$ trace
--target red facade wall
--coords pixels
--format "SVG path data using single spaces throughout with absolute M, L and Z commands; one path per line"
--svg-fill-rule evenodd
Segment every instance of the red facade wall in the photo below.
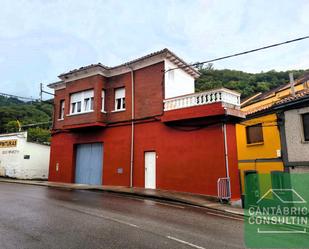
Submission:
M 144 187 L 144 153 L 148 151 L 156 151 L 157 155 L 156 179 L 157 189 L 163 189 L 204 194 L 213 196 L 217 196 L 217 179 L 226 176 L 224 145 L 224 139 L 221 120 L 226 114 L 222 103 L 217 103 L 163 112 L 164 80 L 164 61 L 156 64 L 134 71 L 135 120 L 134 153 L 134 171 L 133 186 L 138 187 Z M 49 176 L 49 181 L 74 182 L 75 170 L 75 149 L 77 144 L 100 142 L 104 144 L 103 163 L 103 185 L 129 186 L 130 182 L 131 113 L 132 90 L 131 83 L 131 72 L 107 78 L 100 75 L 93 76 L 67 83 L 65 89 L 57 90 L 55 98 L 55 120 L 53 130 Z M 227 131 L 229 170 L 231 179 L 232 199 L 240 198 L 236 145 L 235 124 L 227 124 Z M 70 94 L 89 89 L 94 89 L 94 112 L 72 116 L 68 116 L 70 108 Z M 113 112 L 115 88 L 125 87 L 126 95 L 126 111 Z M 57 120 L 60 108 L 59 104 L 61 99 L 65 99 L 65 120 Z M 105 113 L 101 113 L 101 89 L 105 90 Z M 123 168 L 123 173 L 118 173 L 117 168 Z M 189 127 L 179 127 L 185 124 Z
M 149 117 L 151 116 L 162 115 L 163 111 L 164 87 L 164 80 L 163 82 L 164 75 L 162 71 L 164 70 L 164 66 L 163 62 L 144 68 L 134 71 L 135 84 L 134 89 L 135 87 L 135 118 L 138 119 Z
M 221 123 L 193 131 L 187 131 L 179 130 L 179 127 L 169 127 L 158 121 L 144 123 L 136 124 L 135 128 L 134 173 L 133 185 L 136 187 L 144 187 L 144 152 L 149 151 L 156 151 L 157 155 L 156 180 L 158 189 L 174 190 L 178 191 L 204 194 L 213 196 L 217 196 L 217 179 L 220 177 L 226 177 L 224 154 L 224 143 Z M 74 182 L 74 171 L 74 145 L 81 143 L 103 142 L 104 146 L 103 165 L 103 185 L 110 185 L 129 186 L 130 178 L 130 155 L 131 127 L 127 125 L 113 127 L 96 129 L 85 132 L 67 133 L 55 134 L 52 139 L 52 144 L 50 170 L 49 180 L 53 181 Z M 230 175 L 231 177 L 233 200 L 240 197 L 237 160 L 235 126 L 228 124 L 227 133 L 229 152 Z M 118 174 L 116 169 L 120 167 L 124 169 L 123 174 Z M 56 173 L 56 164 L 59 163 L 59 171 Z
M 212 103 L 210 104 L 197 106 L 178 109 L 166 111 L 163 116 L 162 119 L 163 122 L 170 122 L 180 120 L 185 120 L 194 119 L 202 117 L 204 117 L 221 116 L 225 114 L 225 111 L 223 107 L 221 102 L 216 102 L 218 103 Z

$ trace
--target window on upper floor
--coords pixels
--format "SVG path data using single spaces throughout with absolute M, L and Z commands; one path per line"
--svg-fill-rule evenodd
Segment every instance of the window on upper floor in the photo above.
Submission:
M 76 93 L 71 94 L 70 101 L 71 101 L 70 114 L 86 113 L 89 112 L 93 111 L 94 107 L 94 91 L 92 90 L 86 90 L 88 91 L 84 91 Z
M 102 90 L 101 96 L 102 100 L 101 111 L 104 112 L 105 112 L 105 90 Z
M 115 89 L 115 111 L 118 111 L 125 110 L 125 89 L 124 87 L 122 88 Z
M 255 124 L 257 125 L 247 126 L 246 129 L 247 144 L 261 143 L 265 140 L 263 140 L 263 135 L 262 124 Z
M 305 141 L 309 141 L 309 113 L 304 113 L 306 114 L 302 114 L 303 127 L 304 135 L 304 139 Z
M 60 120 L 64 119 L 65 104 L 65 100 L 60 100 L 59 110 L 59 114 L 58 119 Z

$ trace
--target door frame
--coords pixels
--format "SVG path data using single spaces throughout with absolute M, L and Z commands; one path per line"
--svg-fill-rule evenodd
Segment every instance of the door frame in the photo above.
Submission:
M 155 188 L 153 189 L 157 189 L 157 154 L 156 150 L 145 150 L 143 154 L 143 170 L 144 180 L 143 178 L 144 182 L 144 188 L 146 188 L 146 172 L 145 168 L 146 164 L 146 160 L 144 159 L 146 159 L 145 154 L 149 152 L 151 152 L 155 153 Z
M 101 185 L 103 185 L 104 181 L 103 182 L 104 173 L 103 168 L 104 170 L 104 152 L 105 154 L 104 146 L 104 142 L 100 141 L 93 141 L 95 142 L 90 141 L 92 142 L 87 142 L 83 143 L 83 142 L 74 143 L 73 146 L 73 150 L 72 157 L 73 155 L 72 162 L 71 180 L 71 183 L 75 183 L 76 181 L 76 163 L 77 147 L 78 145 L 89 144 L 99 143 L 102 144 L 102 161 L 101 170 L 102 174 Z

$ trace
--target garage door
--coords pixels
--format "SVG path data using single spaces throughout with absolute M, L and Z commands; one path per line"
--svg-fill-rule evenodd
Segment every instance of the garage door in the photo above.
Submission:
M 77 145 L 76 150 L 76 161 L 75 178 L 75 182 L 83 184 L 102 185 L 103 159 L 103 147 L 102 143 L 93 143 L 91 144 L 81 144 Z

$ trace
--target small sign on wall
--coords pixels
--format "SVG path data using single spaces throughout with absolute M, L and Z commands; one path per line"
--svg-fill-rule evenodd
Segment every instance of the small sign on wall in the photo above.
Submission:
M 4 148 L 15 147 L 17 146 L 17 139 L 14 139 L 10 140 L 1 140 L 0 143 L 0 148 Z

